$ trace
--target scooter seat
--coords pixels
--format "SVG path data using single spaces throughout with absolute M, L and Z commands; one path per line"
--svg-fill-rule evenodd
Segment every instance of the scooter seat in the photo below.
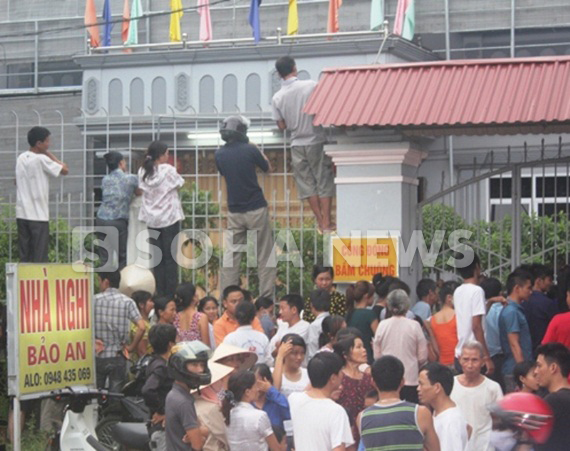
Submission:
M 120 443 L 120 444 L 129 448 L 133 448 L 143 450 L 148 449 L 149 440 L 150 441 L 146 425 L 145 423 L 135 423 L 119 422 L 112 427 L 112 437 Z

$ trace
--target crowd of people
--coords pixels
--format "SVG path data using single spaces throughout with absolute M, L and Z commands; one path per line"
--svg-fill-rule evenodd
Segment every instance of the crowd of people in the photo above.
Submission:
M 199 299 L 193 284 L 177 285 L 173 298 L 138 291 L 132 295 L 136 302 L 118 291 L 120 273 L 101 273 L 101 293 L 94 298 L 96 336 L 105 347 L 96 359 L 98 387 L 118 387 L 126 381 L 126 361 L 117 357 L 117 351 L 125 347 L 140 355 L 151 351 L 154 358 L 147 371 L 143 395 L 152 412 L 153 443 L 163 443 L 163 449 L 250 450 L 344 450 L 355 449 L 500 450 L 521 449 L 567 450 L 566 431 L 570 426 L 570 323 L 570 270 L 563 271 L 558 278 L 559 297 L 552 298 L 552 274 L 541 264 L 519 267 L 508 276 L 505 289 L 497 279 L 482 277 L 479 259 L 475 256 L 473 263 L 460 271 L 463 283 L 422 280 L 416 286 L 417 302 L 411 306 L 412 292 L 403 280 L 379 274 L 371 282 L 361 281 L 348 287 L 344 296 L 334 287 L 332 267 L 314 267 L 315 289 L 305 298 L 292 293 L 273 301 L 266 297 L 254 298 L 236 284 L 225 288 L 220 305 L 212 296 Z M 554 426 L 547 442 L 524 446 L 520 432 L 502 424 L 492 413 L 504 395 L 515 392 L 530 393 L 543 397 L 553 411 Z M 319 284 L 319 275 L 330 275 L 330 283 Z
M 457 269 L 462 282 L 422 279 L 415 288 L 415 297 L 404 280 L 379 274 L 350 286 L 343 293 L 335 287 L 333 268 L 316 265 L 313 271 L 314 290 L 305 297 L 293 292 L 274 300 L 276 269 L 270 264 L 274 246 L 266 199 L 257 181 L 256 169 L 271 171 L 269 160 L 247 137 L 249 122 L 239 115 L 225 119 L 220 130 L 224 144 L 216 153 L 216 166 L 228 185 L 228 229 L 221 283 L 221 300 L 211 296 L 201 298 L 192 283 L 178 284 L 178 270 L 172 249 L 184 216 L 178 192 L 185 182 L 169 162 L 169 147 L 158 140 L 150 144 L 137 175 L 128 175 L 122 154 L 110 151 L 105 157 L 109 171 L 102 184 L 103 197 L 95 225 L 118 230 L 118 243 L 113 254 L 99 249 L 102 266 L 116 258 L 119 271 L 99 271 L 99 293 L 94 297 L 97 386 L 119 392 L 126 381 L 128 362 L 151 353 L 142 394 L 151 412 L 149 434 L 154 450 L 295 450 L 299 451 L 386 450 L 504 450 L 532 446 L 538 450 L 568 450 L 565 436 L 570 427 L 570 270 L 559 273 L 555 292 L 552 273 L 540 263 L 519 267 L 508 276 L 505 287 L 498 279 L 484 277 L 476 254 L 468 266 Z M 284 84 L 273 100 L 273 113 L 279 127 L 292 133 L 293 166 L 300 197 L 309 201 L 321 233 L 335 229 L 330 212 L 334 186 L 330 159 L 323 152 L 324 135 L 301 111 L 315 84 L 298 80 L 294 59 L 283 57 L 275 64 Z M 68 173 L 68 167 L 49 152 L 49 130 L 36 126 L 27 134 L 31 150 L 19 156 L 16 170 L 18 193 L 16 214 L 21 262 L 46 262 L 48 249 L 48 179 Z M 143 196 L 139 217 L 148 227 L 151 245 L 160 250 L 153 265 L 156 292 L 136 291 L 129 296 L 119 291 L 121 275 L 126 259 L 128 209 L 133 196 Z M 505 394 L 519 391 L 543 397 L 553 411 L 554 425 L 547 442 L 525 445 L 519 431 L 495 420 L 491 411 Z M 244 248 L 249 231 L 256 231 L 260 285 L 257 299 L 241 288 L 238 247 Z M 41 418 L 57 418 L 47 401 Z

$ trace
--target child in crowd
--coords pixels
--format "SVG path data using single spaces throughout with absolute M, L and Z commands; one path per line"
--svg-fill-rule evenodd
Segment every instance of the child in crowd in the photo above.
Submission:
M 276 389 L 273 385 L 273 377 L 270 368 L 265 364 L 261 363 L 255 365 L 252 370 L 256 376 L 259 390 L 257 399 L 253 403 L 254 406 L 266 412 L 268 415 L 272 425 L 284 428 L 284 422 L 291 419 L 287 398 Z
M 246 350 L 256 352 L 259 363 L 265 363 L 272 360 L 269 353 L 269 340 L 264 333 L 253 329 L 252 323 L 256 316 L 255 306 L 251 302 L 244 300 L 238 304 L 235 310 L 235 318 L 239 325 L 237 329 L 224 337 L 223 342 Z
M 275 363 L 274 374 L 273 372 L 275 387 L 287 397 L 294 392 L 301 392 L 305 390 L 309 384 L 309 379 L 307 369 L 302 367 L 302 364 L 305 359 L 306 349 L 305 341 L 299 335 L 293 334 L 286 334 L 283 338 L 279 347 Z
M 221 408 L 225 419 L 228 441 L 231 451 L 281 451 L 281 447 L 273 431 L 269 417 L 266 412 L 256 409 L 251 403 L 258 398 L 257 380 L 255 375 L 252 371 L 243 370 L 235 373 L 230 377 Z

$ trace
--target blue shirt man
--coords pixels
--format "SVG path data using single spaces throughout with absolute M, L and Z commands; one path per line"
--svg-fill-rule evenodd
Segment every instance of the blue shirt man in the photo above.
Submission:
M 531 294 L 532 284 L 532 275 L 526 271 L 521 269 L 517 269 L 507 277 L 508 304 L 502 310 L 499 317 L 499 332 L 502 350 L 505 355 L 505 360 L 502 368 L 502 372 L 505 377 L 505 383 L 508 392 L 514 390 L 514 380 L 512 376 L 515 364 L 532 359 L 532 344 L 529 326 L 524 310 L 521 303 L 528 300 Z
M 499 317 L 499 326 L 501 346 L 505 355 L 505 361 L 503 367 L 503 374 L 508 375 L 512 374 L 516 363 L 512 348 L 508 336 L 510 334 L 518 334 L 518 340 L 520 348 L 522 352 L 523 360 L 532 360 L 532 344 L 529 327 L 522 306 L 515 302 L 509 299 L 508 305 L 503 308 Z

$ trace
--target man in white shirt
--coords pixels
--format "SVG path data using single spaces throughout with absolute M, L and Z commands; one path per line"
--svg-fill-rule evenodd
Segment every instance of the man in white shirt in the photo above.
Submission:
M 56 158 L 49 150 L 51 133 L 47 128 L 36 126 L 29 130 L 27 137 L 30 149 L 19 156 L 16 165 L 16 175 L 17 195 L 16 212 L 20 262 L 32 262 L 41 263 L 48 262 L 49 234 L 49 177 L 56 177 L 68 174 L 68 166 Z
M 310 295 L 311 311 L 315 318 L 315 319 L 309 326 L 307 344 L 307 359 L 309 360 L 319 351 L 319 338 L 322 331 L 322 323 L 325 318 L 330 315 L 329 313 L 331 300 L 331 296 L 329 292 L 325 290 L 320 289 L 312 291 Z
M 488 407 L 501 399 L 503 394 L 499 384 L 481 374 L 481 369 L 483 365 L 483 346 L 474 340 L 463 345 L 460 360 L 463 373 L 455 377 L 451 398 L 461 411 L 468 424 L 472 427 L 472 433 L 466 451 L 490 451 L 494 449 L 490 443 L 492 420 Z
M 436 433 L 439 439 L 441 451 L 462 451 L 466 450 L 469 437 L 469 427 L 461 411 L 451 399 L 450 396 L 454 383 L 454 378 L 451 369 L 439 363 L 429 363 L 420 370 L 418 390 L 419 399 L 422 404 L 429 406 L 433 409 L 434 425 Z
M 256 316 L 256 310 L 254 305 L 250 302 L 244 300 L 236 306 L 235 316 L 239 326 L 235 331 L 225 336 L 223 343 L 229 344 L 256 353 L 258 357 L 257 363 L 266 363 L 270 360 L 269 349 L 269 341 L 267 337 L 264 333 L 253 329 L 252 323 Z
M 325 135 L 322 127 L 315 127 L 312 123 L 312 117 L 303 112 L 304 106 L 318 83 L 312 80 L 298 80 L 297 75 L 297 69 L 295 61 L 288 55 L 277 60 L 275 66 L 282 80 L 282 87 L 272 98 L 273 118 L 281 130 L 289 130 L 291 134 L 291 145 L 292 165 L 300 199 L 307 199 L 317 221 L 319 229 L 323 231 L 333 230 L 334 226 L 331 222 L 331 205 L 335 190 L 331 158 L 325 154 L 324 149 Z
M 288 398 L 293 426 L 294 447 L 296 451 L 342 451 L 355 449 L 348 416 L 344 408 L 331 399 L 333 393 L 339 389 L 342 378 L 341 370 L 343 366 L 342 358 L 334 353 L 319 353 L 309 362 L 308 371 L 311 384 L 311 388 L 305 392 L 292 393 Z
M 306 343 L 308 341 L 309 323 L 301 319 L 301 314 L 304 302 L 301 296 L 296 294 L 287 294 L 280 299 L 279 304 L 279 312 L 280 318 L 278 330 L 270 342 L 270 351 L 273 358 L 277 355 L 277 350 L 284 335 L 293 333 L 301 336 Z
M 457 269 L 460 275 L 463 279 L 463 284 L 456 289 L 453 296 L 456 315 L 458 343 L 455 350 L 455 356 L 456 360 L 455 364 L 457 372 L 461 372 L 461 366 L 458 360 L 461 354 L 463 345 L 468 342 L 476 340 L 481 344 L 484 354 L 484 363 L 486 367 L 486 374 L 491 375 L 494 371 L 494 365 L 487 347 L 484 334 L 483 321 L 486 311 L 486 300 L 484 290 L 477 284 L 481 273 L 481 269 L 479 257 L 474 253 L 465 256 L 474 260 L 468 265 Z

